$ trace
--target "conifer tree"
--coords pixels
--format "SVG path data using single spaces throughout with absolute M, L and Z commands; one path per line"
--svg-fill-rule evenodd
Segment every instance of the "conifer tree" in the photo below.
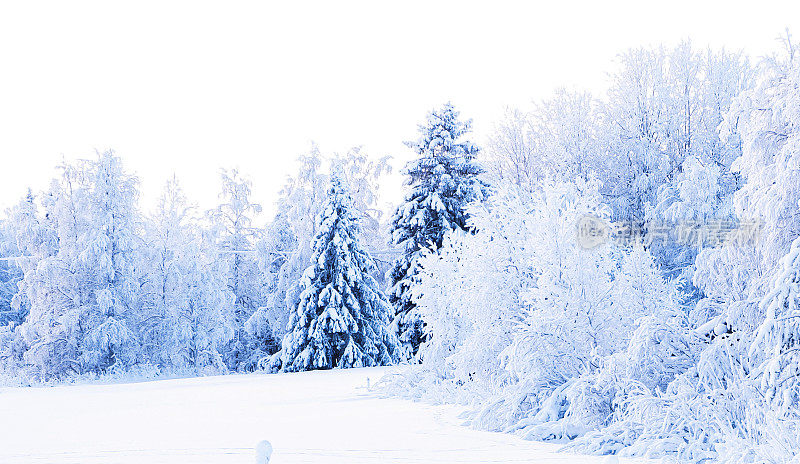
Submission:
M 402 254 L 390 272 L 392 288 L 389 297 L 395 308 L 394 326 L 404 347 L 406 358 L 415 355 L 423 339 L 423 323 L 416 311 L 410 292 L 418 270 L 416 263 L 426 249 L 435 250 L 441 248 L 444 234 L 451 230 L 469 230 L 468 215 L 465 208 L 470 202 L 483 200 L 488 187 L 478 176 L 484 171 L 474 160 L 480 150 L 468 140 L 461 140 L 471 129 L 471 120 L 462 121 L 452 104 L 447 103 L 440 108 L 429 113 L 426 123 L 419 126 L 419 140 L 405 143 L 420 156 L 408 164 L 405 169 L 411 189 L 403 204 L 398 207 L 392 220 L 392 242 L 402 247 Z
M 333 175 L 325 206 L 319 217 L 312 263 L 304 272 L 300 284 L 301 290 L 300 297 L 290 316 L 289 331 L 283 339 L 282 349 L 273 359 L 273 368 L 289 371 L 376 366 L 394 363 L 398 360 L 399 343 L 390 329 L 391 307 L 371 274 L 375 267 L 373 260 L 361 243 L 361 231 L 352 207 L 350 197 L 339 175 Z

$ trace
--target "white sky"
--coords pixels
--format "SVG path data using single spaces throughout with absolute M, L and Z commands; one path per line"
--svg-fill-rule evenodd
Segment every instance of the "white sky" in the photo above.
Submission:
M 724 46 L 758 56 L 778 50 L 777 38 L 788 26 L 800 38 L 800 1 L 669 1 L 653 2 L 487 2 L 477 5 L 460 2 L 204 2 L 2 2 L 0 11 L 0 209 L 14 204 L 29 185 L 36 190 L 46 187 L 59 160 L 92 157 L 95 151 L 113 148 L 140 177 L 145 206 L 152 205 L 166 179 L 177 173 L 189 196 L 206 208 L 216 203 L 219 167 L 238 167 L 253 179 L 255 196 L 269 210 L 286 175 L 293 171 L 293 160 L 316 140 L 324 152 L 341 151 L 358 144 L 374 155 L 392 154 L 398 168 L 412 155 L 401 143 L 415 136 L 416 125 L 429 109 L 451 99 L 476 125 L 475 140 L 481 143 L 506 105 L 527 106 L 531 100 L 548 96 L 558 86 L 602 91 L 616 54 L 630 47 L 660 43 L 673 44 L 689 36 L 696 46 Z M 395 195 L 396 185 L 386 187 Z

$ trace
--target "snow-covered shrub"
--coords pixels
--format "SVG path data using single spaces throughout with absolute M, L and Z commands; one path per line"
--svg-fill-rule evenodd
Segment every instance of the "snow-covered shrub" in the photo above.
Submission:
M 647 294 L 644 288 L 652 288 L 657 295 L 659 287 L 667 292 L 664 300 L 640 300 L 641 308 L 649 309 L 651 314 L 641 317 L 634 322 L 635 329 L 629 338 L 618 332 L 607 330 L 602 332 L 628 341 L 627 346 L 609 355 L 595 358 L 596 367 L 583 372 L 551 390 L 544 389 L 544 396 L 540 395 L 528 405 L 529 409 L 522 419 L 504 430 L 512 431 L 530 439 L 549 440 L 572 440 L 589 431 L 610 425 L 632 395 L 660 393 L 675 376 L 689 369 L 695 362 L 697 338 L 686 325 L 677 306 L 675 287 L 669 281 L 649 281 L 650 287 L 641 287 L 640 297 Z M 636 302 L 637 296 L 629 289 L 626 293 Z M 530 384 L 521 383 L 530 389 Z
M 636 322 L 648 317 L 666 321 L 677 314 L 681 298 L 674 284 L 663 279 L 653 259 L 647 252 L 636 247 L 627 248 L 611 243 L 589 250 L 581 249 L 574 238 L 574 225 L 580 215 L 599 208 L 599 200 L 590 187 L 574 197 L 562 194 L 543 197 L 546 215 L 535 222 L 551 225 L 541 235 L 532 237 L 532 243 L 539 244 L 532 267 L 538 271 L 535 282 L 524 294 L 523 320 L 514 330 L 514 343 L 504 352 L 505 366 L 517 383 L 510 386 L 502 401 L 511 401 L 506 405 L 495 404 L 488 407 L 478 416 L 480 425 L 498 428 L 499 423 L 491 417 L 509 406 L 514 413 L 504 412 L 505 417 L 514 417 L 514 422 L 503 427 L 531 438 L 548 439 L 574 438 L 592 427 L 605 424 L 610 417 L 617 392 L 639 387 L 630 385 L 640 379 L 652 383 L 654 373 L 667 378 L 686 367 L 686 361 L 664 362 L 665 366 L 652 365 L 651 354 L 661 348 L 662 339 L 668 344 L 669 356 L 683 357 L 682 347 L 669 345 L 670 339 L 661 335 L 646 336 L 643 329 L 635 332 Z M 622 365 L 611 357 L 629 348 L 630 334 L 636 334 L 638 343 L 626 358 L 630 365 Z

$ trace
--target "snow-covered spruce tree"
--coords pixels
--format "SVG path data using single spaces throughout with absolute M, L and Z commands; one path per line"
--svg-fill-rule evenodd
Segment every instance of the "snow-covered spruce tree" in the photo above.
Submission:
M 257 246 L 260 266 L 269 277 L 266 303 L 251 319 L 247 324 L 259 324 L 267 320 L 279 340 L 285 333 L 290 309 L 296 305 L 299 292 L 298 284 L 303 272 L 310 262 L 317 225 L 311 218 L 316 218 L 321 211 L 329 184 L 329 170 L 324 168 L 322 164 L 328 164 L 331 170 L 340 169 L 346 182 L 350 186 L 353 206 L 360 214 L 363 242 L 367 249 L 374 249 L 376 244 L 385 242 L 381 235 L 380 210 L 377 206 L 378 180 L 388 169 L 387 159 L 371 160 L 357 148 L 350 149 L 345 155 L 337 155 L 332 159 L 325 159 L 315 144 L 308 153 L 298 158 L 299 168 L 296 174 L 288 178 L 277 202 L 277 212 Z
M 351 191 L 352 205 L 357 212 L 362 233 L 362 244 L 369 251 L 385 249 L 385 224 L 380 221 L 382 211 L 377 205 L 379 182 L 383 174 L 389 172 L 387 158 L 371 160 L 358 148 L 353 148 L 343 155 L 336 155 L 331 159 L 325 159 L 315 144 L 307 154 L 299 157 L 299 171 L 288 179 L 278 201 L 276 215 L 266 229 L 263 239 L 257 243 L 259 266 L 268 277 L 267 297 L 264 306 L 260 307 L 246 323 L 248 332 L 255 332 L 255 327 L 270 326 L 276 340 L 281 340 L 286 334 L 289 316 L 298 303 L 301 292 L 301 276 L 310 263 L 317 229 L 316 221 L 308 218 L 316 218 L 325 205 L 324 199 L 330 183 L 329 171 L 339 170 Z M 373 276 L 381 283 L 381 268 L 373 272 Z M 324 169 L 322 164 L 327 164 L 329 169 Z
M 390 329 L 391 307 L 372 276 L 374 263 L 361 244 L 359 223 L 352 208 L 349 194 L 338 176 L 333 175 L 324 209 L 319 218 L 312 262 L 302 276 L 300 297 L 290 316 L 289 331 L 283 340 L 281 351 L 273 357 L 272 368 L 284 371 L 299 371 L 317 369 L 361 367 L 390 364 L 397 361 L 399 352 L 398 341 Z
M 395 308 L 395 319 L 393 323 L 405 350 L 404 357 L 409 358 L 416 354 L 420 344 L 424 341 L 424 324 L 415 311 L 411 290 L 416 281 L 417 263 L 424 249 L 440 249 L 445 232 L 456 229 L 468 230 L 468 216 L 466 208 L 469 203 L 482 200 L 487 192 L 487 186 L 479 177 L 483 170 L 474 159 L 479 151 L 477 147 L 463 137 L 471 131 L 471 120 L 462 121 L 452 104 L 448 103 L 428 114 L 426 123 L 419 126 L 420 138 L 415 142 L 406 143 L 420 156 L 405 167 L 411 191 L 396 211 L 392 221 L 392 242 L 401 247 L 402 254 L 395 263 L 390 275 L 392 287 L 389 297 Z

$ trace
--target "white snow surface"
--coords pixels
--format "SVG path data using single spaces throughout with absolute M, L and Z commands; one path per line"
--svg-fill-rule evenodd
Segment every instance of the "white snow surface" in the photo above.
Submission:
M 454 406 L 432 406 L 403 400 L 382 398 L 367 389 L 368 378 L 371 385 L 391 368 L 368 368 L 267 375 L 263 374 L 237 375 L 105 385 L 73 385 L 44 388 L 0 388 L 0 464 L 36 463 L 125 464 L 253 463 L 256 444 L 268 439 L 274 449 L 270 464 L 296 463 L 341 464 L 380 463 L 603 463 L 606 458 L 558 453 L 559 445 L 525 441 L 511 435 L 478 431 L 461 426 L 458 416 L 461 409 Z M 646 461 L 620 459 L 622 464 Z

